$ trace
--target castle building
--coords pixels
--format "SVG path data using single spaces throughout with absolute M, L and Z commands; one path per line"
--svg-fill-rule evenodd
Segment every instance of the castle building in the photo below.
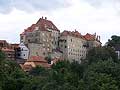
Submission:
M 87 33 L 86 35 L 82 35 L 77 31 L 64 31 L 61 33 L 60 34 L 60 30 L 54 25 L 52 21 L 48 20 L 47 20 L 46 16 L 44 19 L 43 17 L 39 19 L 36 24 L 32 24 L 31 26 L 24 30 L 24 32 L 20 34 L 20 42 L 25 44 L 29 50 L 29 55 L 28 60 L 29 58 L 29 57 L 34 56 L 40 57 L 44 57 L 44 58 L 50 54 L 54 57 L 62 57 L 62 58 L 70 61 L 71 63 L 74 60 L 80 62 L 81 62 L 81 60 L 86 58 L 86 53 L 87 55 L 88 50 L 94 47 L 98 47 L 101 46 L 100 37 L 95 34 L 91 34 Z
M 86 48 L 84 45 L 86 42 L 86 41 L 82 35 L 77 31 L 71 31 L 73 32 L 69 31 L 63 31 L 60 36 L 59 45 L 60 50 L 63 52 L 63 58 L 72 62 L 74 60 L 81 62 L 80 61 L 83 57 L 83 60 L 86 56 L 87 49 Z
M 23 44 L 25 43 L 20 43 L 19 47 L 20 51 L 19 53 L 18 51 L 18 57 L 21 59 L 27 60 L 29 55 L 29 49 Z
M 98 47 L 101 46 L 101 42 L 99 40 L 97 35 L 97 37 L 94 35 L 88 34 L 88 33 L 85 35 L 81 35 L 78 31 L 74 30 L 76 31 L 63 31 L 60 36 L 59 45 L 60 52 L 61 50 L 63 54 L 63 58 L 70 61 L 71 62 L 74 60 L 79 62 L 80 63 L 82 59 L 85 59 L 86 57 L 86 53 L 87 55 L 88 50 L 94 47 Z
M 29 27 L 26 29 L 25 30 L 21 35 L 20 33 L 20 39 L 21 39 L 20 41 L 24 43 L 28 47 L 30 51 L 30 55 L 44 56 L 44 57 L 48 55 L 48 53 L 50 53 L 53 51 L 51 50 L 57 49 L 58 45 L 58 38 L 60 33 L 60 29 L 59 31 L 58 28 L 51 22 L 53 21 L 47 20 L 46 16 L 44 19 L 43 17 L 39 19 L 36 24 L 31 25 L 31 27 Z
M 100 41 L 100 36 L 97 36 L 95 32 L 95 34 L 91 34 L 87 33 L 87 34 L 83 36 L 85 38 L 87 47 L 89 48 L 87 49 L 90 49 L 94 47 L 100 47 L 102 43 Z
M 15 60 L 15 51 L 13 45 L 8 43 L 6 40 L 0 40 L 0 50 L 4 52 L 5 55 L 7 60 Z

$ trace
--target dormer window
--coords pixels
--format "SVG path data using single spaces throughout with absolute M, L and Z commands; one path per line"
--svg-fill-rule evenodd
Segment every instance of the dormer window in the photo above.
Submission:
M 42 33 L 43 36 L 46 34 Z
M 47 25 L 45 23 L 45 28 L 47 28 Z
M 35 30 L 39 30 L 39 27 L 35 27 Z
M 52 24 L 52 29 L 54 29 L 54 26 Z

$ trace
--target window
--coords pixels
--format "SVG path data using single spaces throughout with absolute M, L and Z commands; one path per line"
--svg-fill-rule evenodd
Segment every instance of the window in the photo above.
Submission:
M 54 26 L 52 24 L 52 29 L 54 29 Z
M 35 39 L 35 43 L 36 42 L 39 40 Z
M 69 54 L 70 56 L 70 51 Z
M 25 57 L 25 54 L 24 55 Z
M 23 36 L 21 36 L 21 39 L 23 39 Z
M 45 52 L 42 54 L 45 55 Z
M 8 54 L 8 56 L 11 56 L 11 54 Z
M 20 54 L 17 55 L 20 56 Z
M 67 42 L 66 39 L 65 42 Z
M 35 27 L 35 30 L 39 30 L 39 27 Z
M 72 38 L 71 41 L 72 43 Z
M 64 47 L 67 48 L 67 46 Z
M 20 50 L 23 51 L 23 48 Z
M 30 39 L 28 39 L 28 42 L 30 42 Z

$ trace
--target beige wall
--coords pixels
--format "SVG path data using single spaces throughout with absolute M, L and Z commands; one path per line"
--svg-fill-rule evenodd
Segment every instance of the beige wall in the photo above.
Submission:
M 27 39 L 26 37 L 27 40 L 25 41 L 29 41 L 27 43 L 28 47 L 30 50 L 30 56 L 33 55 L 35 55 L 36 57 L 37 54 L 41 56 L 45 56 L 50 52 L 52 52 L 52 46 L 51 48 L 52 44 L 52 40 L 51 33 L 52 32 L 44 31 L 37 30 L 33 32 L 27 34 Z
M 101 42 L 97 41 L 87 41 L 89 47 L 87 48 L 90 49 L 94 47 L 100 47 L 101 46 Z
M 60 32 L 58 31 L 52 30 L 52 48 L 55 49 L 58 47 L 58 38 L 60 34 Z
M 60 37 L 60 39 L 59 46 L 62 51 L 63 51 L 63 55 L 64 59 L 67 59 L 72 62 L 74 60 L 81 62 L 80 61 L 81 59 L 86 57 L 86 52 L 88 50 L 84 47 L 83 46 L 86 41 L 80 38 L 78 38 L 70 36 L 64 36 Z
M 29 43 L 28 45 L 29 51 L 29 57 L 34 56 L 44 56 L 46 53 L 45 49 L 42 47 L 42 44 Z
M 26 37 L 26 35 L 20 35 L 20 43 L 25 43 Z

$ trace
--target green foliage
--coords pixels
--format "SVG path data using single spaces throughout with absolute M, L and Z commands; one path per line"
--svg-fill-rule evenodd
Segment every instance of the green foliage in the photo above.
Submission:
M 40 66 L 38 66 L 34 68 L 28 73 L 31 75 L 38 76 L 42 75 L 40 76 L 47 76 L 48 74 L 48 70 Z
M 25 73 L 19 66 L 19 65 L 12 61 L 8 60 L 5 59 L 4 52 L 3 54 L 0 50 L 0 90 L 120 90 L 120 63 L 117 58 L 115 52 L 113 48 L 105 46 L 106 47 L 100 47 L 91 49 L 88 53 L 86 60 L 83 60 L 81 64 L 77 63 L 79 62 L 73 61 L 71 64 L 68 60 L 60 61 L 53 65 L 51 69 L 46 69 L 42 67 L 38 66 L 32 69 L 29 73 L 30 74 Z M 112 37 L 115 42 L 114 41 L 114 45 L 117 41 L 119 44 L 119 40 L 114 37 Z M 49 62 L 51 62 L 51 57 L 47 56 L 46 59 Z M 111 45 L 113 45 L 113 40 L 112 43 Z
M 27 82 L 27 74 L 26 76 L 25 72 L 23 72 L 19 66 L 20 65 L 17 65 L 14 61 L 6 60 L 4 56 L 4 53 L 0 52 L 0 58 L 2 58 L 2 61 L 0 63 L 0 89 L 3 90 L 21 90 L 21 89 L 24 85 L 26 79 Z
M 100 60 L 104 60 L 103 61 L 105 60 L 112 59 L 117 62 L 118 60 L 117 61 L 117 56 L 113 48 L 107 47 L 97 47 L 95 48 L 94 48 L 88 51 L 87 60 L 88 64 L 91 64 L 92 62 L 96 62 Z
M 120 36 L 113 35 L 112 37 L 111 35 L 111 39 L 109 39 L 107 43 L 106 42 L 107 46 L 114 47 L 117 45 L 120 45 Z
M 5 55 L 0 49 L 0 62 L 5 59 Z
M 52 58 L 50 54 L 46 57 L 45 56 L 45 60 L 47 60 L 50 65 L 51 63 Z
M 96 63 L 94 63 L 88 66 L 88 69 L 85 71 L 84 76 L 84 80 L 86 84 L 87 82 L 88 88 L 87 86 L 88 90 L 118 90 L 119 87 L 120 89 L 120 83 L 119 85 L 120 78 L 119 73 L 120 75 L 120 68 L 119 64 L 114 62 L 111 60 L 107 60 L 105 61 L 100 61 Z

